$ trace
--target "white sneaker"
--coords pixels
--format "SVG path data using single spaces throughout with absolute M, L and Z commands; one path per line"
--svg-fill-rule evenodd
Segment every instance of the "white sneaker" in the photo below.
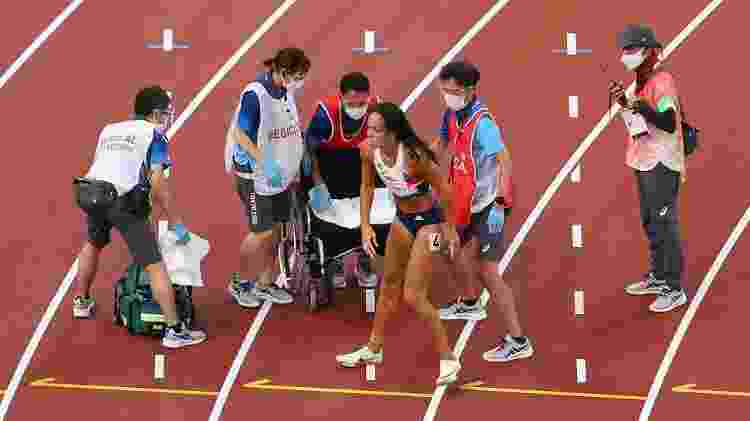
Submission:
M 440 375 L 436 381 L 437 386 L 446 385 L 457 381 L 458 373 L 461 369 L 461 363 L 457 360 L 440 360 Z
M 371 351 L 368 346 L 365 345 L 348 354 L 337 355 L 336 358 L 337 362 L 342 366 L 351 368 L 360 366 L 366 364 L 382 364 L 383 360 L 383 349 L 376 353 Z
M 90 297 L 86 298 L 80 296 L 76 296 L 73 301 L 73 314 L 75 318 L 90 318 L 93 312 L 95 307 L 95 303 L 94 299 Z
M 181 323 L 181 329 L 178 333 L 174 328 L 167 328 L 163 338 L 162 339 L 162 346 L 169 348 L 178 348 L 198 344 L 206 340 L 207 336 L 204 331 L 196 330 L 192 330 L 187 328 L 184 323 Z

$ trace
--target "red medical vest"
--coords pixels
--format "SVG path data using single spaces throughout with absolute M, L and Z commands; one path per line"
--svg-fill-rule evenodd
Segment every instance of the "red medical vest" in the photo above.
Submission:
M 456 113 L 452 113 L 448 126 L 449 144 L 449 149 L 451 156 L 451 164 L 449 170 L 449 179 L 452 189 L 452 195 L 451 200 L 455 219 L 454 223 L 459 226 L 470 224 L 471 210 L 476 184 L 477 169 L 473 154 L 473 144 L 475 137 L 475 129 L 480 118 L 486 115 L 491 116 L 487 108 L 482 107 L 476 110 L 459 128 L 456 117 Z
M 331 123 L 332 131 L 330 137 L 320 145 L 320 149 L 326 150 L 345 149 L 356 149 L 360 143 L 366 139 L 367 135 L 367 123 L 369 114 L 364 117 L 362 124 L 359 130 L 350 138 L 345 137 L 343 129 L 342 115 L 343 111 L 343 103 L 339 95 L 332 95 L 320 101 L 319 104 L 324 109 L 328 116 Z M 368 106 L 372 106 L 378 102 L 378 98 L 371 96 L 368 101 Z

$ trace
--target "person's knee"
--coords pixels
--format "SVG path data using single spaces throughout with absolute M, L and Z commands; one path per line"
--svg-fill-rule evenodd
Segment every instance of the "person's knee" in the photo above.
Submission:
M 426 296 L 425 292 L 420 290 L 416 288 L 405 288 L 403 295 L 404 302 L 410 307 L 418 311 L 422 306 L 422 305 L 426 300 Z

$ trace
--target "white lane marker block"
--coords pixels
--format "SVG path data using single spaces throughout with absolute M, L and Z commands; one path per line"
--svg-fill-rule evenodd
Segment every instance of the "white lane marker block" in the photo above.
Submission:
M 375 369 L 375 365 L 373 364 L 367 364 L 366 367 L 366 378 L 368 382 L 374 382 L 376 379 Z
M 576 316 L 580 316 L 584 315 L 584 290 L 574 290 L 574 312 Z
M 154 380 L 157 382 L 163 382 L 165 379 L 165 355 L 161 354 L 154 354 Z
M 159 220 L 158 223 L 158 238 L 160 239 L 165 235 L 166 235 L 168 228 L 168 221 L 166 220 Z
M 173 51 L 174 47 L 174 33 L 172 29 L 164 29 L 163 31 L 162 42 L 163 42 L 162 47 L 165 52 Z
M 375 52 L 375 31 L 364 31 L 364 52 L 367 54 L 371 54 Z
M 579 224 L 574 224 L 571 226 L 572 242 L 572 246 L 575 248 L 580 248 L 583 246 L 582 243 L 582 226 Z
M 577 383 L 581 384 L 587 382 L 587 370 L 586 363 L 585 359 L 576 359 L 576 361 Z
M 577 51 L 577 40 L 576 33 L 567 33 L 566 36 L 566 50 L 568 55 L 576 55 Z
M 575 183 L 579 183 L 581 180 L 581 167 L 579 163 L 574 169 L 571 174 L 570 177 L 571 178 L 571 182 Z
M 365 289 L 365 296 L 366 312 L 369 313 L 375 313 L 376 306 L 375 293 L 375 289 L 373 288 L 369 288 Z
M 572 118 L 578 118 L 579 114 L 579 105 L 578 96 L 569 96 L 568 98 L 569 112 L 569 117 Z

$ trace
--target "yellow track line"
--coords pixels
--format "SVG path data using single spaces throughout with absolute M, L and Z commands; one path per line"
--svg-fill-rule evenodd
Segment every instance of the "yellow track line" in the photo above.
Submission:
M 676 386 L 672 388 L 673 391 L 679 393 L 685 393 L 704 394 L 724 396 L 743 397 L 750 397 L 750 393 L 744 392 L 719 391 L 717 390 L 695 389 L 696 384 L 686 384 L 684 385 Z
M 380 390 L 282 385 L 273 385 L 270 379 L 260 379 L 241 385 L 244 390 L 257 390 L 324 393 L 344 395 L 372 396 L 381 397 L 399 397 L 424 399 L 431 398 L 432 394 Z M 202 390 L 132 387 L 105 385 L 91 385 L 60 383 L 56 383 L 54 378 L 44 378 L 30 383 L 30 387 L 41 387 L 74 390 L 108 391 L 125 392 L 155 393 L 188 396 L 217 396 L 218 392 Z M 587 398 L 621 400 L 646 400 L 646 396 L 557 391 L 553 390 L 506 388 L 483 386 L 485 382 L 475 381 L 456 387 L 459 389 L 467 391 L 521 394 L 546 396 Z M 696 389 L 696 384 L 687 384 L 672 387 L 673 392 L 735 397 L 750 397 L 750 393 L 702 389 Z M 4 394 L 5 390 L 0 390 L 0 395 Z
M 375 396 L 386 397 L 405 397 L 426 399 L 432 396 L 430 393 L 417 393 L 377 390 L 338 388 L 329 388 L 301 386 L 279 385 L 272 385 L 270 379 L 263 379 L 242 385 L 243 388 L 261 390 L 290 391 L 328 393 L 334 394 L 353 395 Z
M 488 392 L 501 393 L 506 393 L 523 394 L 549 396 L 568 397 L 594 398 L 601 399 L 630 400 L 646 400 L 646 396 L 621 395 L 617 394 L 605 394 L 574 392 L 567 392 L 547 390 L 531 389 L 504 388 L 490 387 L 477 386 L 483 382 L 474 382 L 458 387 L 463 390 Z
M 217 396 L 217 392 L 199 390 L 177 389 L 151 388 L 114 386 L 104 385 L 87 385 L 77 384 L 55 383 L 55 378 L 46 378 L 29 383 L 33 387 L 42 387 L 66 389 L 91 390 L 96 391 L 110 391 L 133 392 L 155 393 L 181 395 L 196 396 Z

